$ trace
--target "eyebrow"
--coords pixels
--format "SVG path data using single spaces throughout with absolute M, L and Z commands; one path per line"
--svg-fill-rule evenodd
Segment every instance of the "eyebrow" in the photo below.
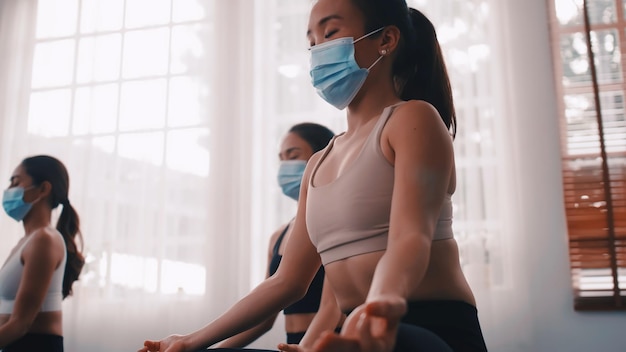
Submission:
M 286 156 L 290 154 L 292 152 L 297 150 L 301 150 L 301 148 L 299 147 L 291 147 L 284 151 L 284 155 Z M 283 152 L 279 153 L 279 158 L 280 158 L 282 154 L 283 156 Z
M 330 15 L 323 18 L 318 22 L 317 26 L 320 27 L 322 26 L 329 21 L 335 19 L 342 19 L 344 18 L 336 14 L 332 14 L 334 15 Z M 306 34 L 308 37 L 311 33 L 311 29 L 308 29 Z

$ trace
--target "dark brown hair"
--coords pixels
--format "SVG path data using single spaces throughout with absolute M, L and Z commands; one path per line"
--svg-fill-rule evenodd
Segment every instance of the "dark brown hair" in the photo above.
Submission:
M 457 124 L 452 92 L 448 75 L 442 52 L 432 23 L 422 12 L 408 7 L 405 0 L 351 0 L 356 7 L 362 12 L 365 20 L 364 32 L 368 33 L 379 28 L 392 25 L 397 27 L 402 34 L 393 68 L 394 81 L 400 98 L 404 100 L 422 100 L 426 101 L 435 107 L 452 135 L 456 134 Z
M 291 127 L 289 131 L 291 133 L 295 133 L 307 142 L 311 147 L 314 153 L 321 150 L 327 146 L 330 141 L 334 136 L 334 134 L 331 130 L 324 126 L 319 124 L 307 122 L 303 123 L 297 124 Z

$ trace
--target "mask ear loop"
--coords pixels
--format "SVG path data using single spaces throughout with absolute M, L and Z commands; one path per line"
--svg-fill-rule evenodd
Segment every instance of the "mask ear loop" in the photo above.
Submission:
M 380 55 L 378 59 L 372 64 L 367 68 L 368 73 L 369 72 L 373 66 L 377 64 L 384 56 L 385 55 Z
M 353 45 L 354 44 L 361 40 L 378 32 L 382 31 L 385 27 L 383 26 L 364 35 L 353 41 Z M 381 54 L 377 60 L 367 68 L 368 73 L 374 65 L 376 65 L 384 56 L 384 55 L 386 52 Z
M 36 185 L 32 185 L 25 188 L 24 187 L 24 192 L 22 196 L 22 201 L 24 196 L 24 195 L 26 191 L 37 187 Z M 37 197 L 36 199 L 31 202 L 27 202 L 32 205 L 41 200 L 41 197 Z M 25 200 L 24 202 L 26 203 Z
M 353 41 L 353 45 L 354 44 L 361 40 L 378 32 L 382 31 L 385 27 L 383 26 L 362 36 L 357 39 Z

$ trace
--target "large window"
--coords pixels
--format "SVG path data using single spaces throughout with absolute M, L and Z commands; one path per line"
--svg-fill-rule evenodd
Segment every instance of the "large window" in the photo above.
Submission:
M 206 241 L 207 181 L 209 174 L 209 122 L 211 98 L 211 59 L 206 45 L 212 35 L 212 1 L 182 0 L 39 0 L 27 128 L 29 150 L 44 150 L 55 155 L 62 155 L 73 177 L 74 199 L 83 221 L 86 243 L 87 265 L 79 283 L 86 295 L 97 292 L 115 296 L 121 293 L 138 292 L 199 295 L 205 292 L 206 271 L 203 260 L 203 247 Z
M 623 58 L 626 54 L 624 40 L 626 33 L 626 0 L 549 0 L 555 71 L 560 110 L 563 178 L 566 211 L 568 227 L 572 281 L 575 293 L 575 309 L 582 310 L 626 309 L 626 126 L 624 100 L 626 89 Z

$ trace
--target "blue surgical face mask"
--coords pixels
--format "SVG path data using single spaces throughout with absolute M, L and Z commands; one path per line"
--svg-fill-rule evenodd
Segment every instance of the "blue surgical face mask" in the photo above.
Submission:
M 19 222 L 25 217 L 32 207 L 33 203 L 28 203 L 23 200 L 24 193 L 26 189 L 22 187 L 15 187 L 4 190 L 2 202 L 5 212 L 12 218 Z M 33 187 L 29 187 L 29 189 Z
M 289 197 L 297 201 L 299 197 L 301 182 L 307 162 L 304 160 L 286 160 L 281 162 L 278 173 L 278 182 L 284 194 Z
M 318 94 L 325 100 L 332 105 L 341 110 L 345 108 L 354 98 L 362 86 L 371 68 L 382 59 L 383 54 L 371 65 L 367 68 L 362 68 L 358 66 L 354 57 L 354 44 L 362 39 L 383 30 L 384 26 L 355 40 L 350 37 L 340 38 L 315 46 L 311 47 L 311 69 L 310 73 L 313 85 L 316 89 Z

